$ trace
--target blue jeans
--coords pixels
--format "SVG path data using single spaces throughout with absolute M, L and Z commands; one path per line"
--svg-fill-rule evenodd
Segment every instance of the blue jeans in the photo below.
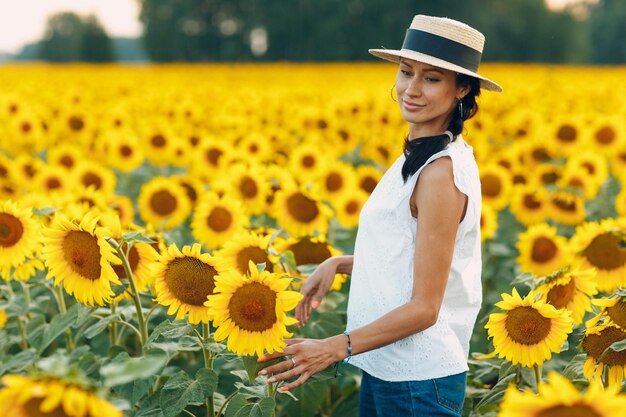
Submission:
M 412 381 L 390 382 L 379 379 L 363 371 L 359 402 L 359 417 L 461 417 L 466 385 L 467 372 L 439 378 L 420 381 Z

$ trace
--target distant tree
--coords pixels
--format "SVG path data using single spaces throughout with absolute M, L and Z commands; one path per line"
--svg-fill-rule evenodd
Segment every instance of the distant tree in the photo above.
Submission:
M 63 62 L 78 61 L 80 57 L 80 52 L 83 23 L 81 17 L 74 13 L 68 12 L 63 12 L 50 17 L 48 21 L 43 40 L 41 41 L 39 54 L 42 59 L 55 62 Z
M 623 0 L 600 0 L 597 5 L 592 7 L 589 19 L 589 33 L 591 42 L 593 46 L 591 53 L 593 62 L 607 64 L 626 63 L 626 2 Z
M 83 21 L 82 31 L 80 39 L 79 54 L 79 60 L 86 62 L 110 62 L 114 60 L 113 53 L 113 48 L 112 41 L 98 21 L 96 17 L 92 15 L 85 18 Z

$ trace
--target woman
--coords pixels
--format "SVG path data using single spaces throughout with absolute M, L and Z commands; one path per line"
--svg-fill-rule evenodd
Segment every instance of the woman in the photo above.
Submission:
M 322 262 L 300 289 L 305 296 L 295 310 L 301 324 L 307 323 L 312 308 L 317 308 L 337 273 L 351 273 L 347 330 L 342 334 L 320 340 L 290 339 L 284 352 L 265 356 L 260 361 L 285 356 L 290 358 L 261 371 L 262 375 L 274 373 L 269 382 L 298 378 L 283 387 L 283 391 L 299 386 L 312 375 L 339 361 L 351 363 L 363 370 L 359 410 L 360 416 L 407 416 L 414 415 L 427 416 L 460 416 L 465 393 L 469 342 L 482 299 L 480 229 L 481 198 L 480 181 L 472 147 L 462 139 L 463 122 L 477 112 L 476 98 L 482 89 L 501 91 L 500 86 L 477 73 L 485 37 L 473 28 L 451 19 L 417 15 L 408 30 L 401 50 L 373 49 L 368 52 L 384 59 L 399 63 L 395 86 L 402 116 L 410 124 L 403 153 L 387 171 L 363 207 L 353 256 L 334 257 Z

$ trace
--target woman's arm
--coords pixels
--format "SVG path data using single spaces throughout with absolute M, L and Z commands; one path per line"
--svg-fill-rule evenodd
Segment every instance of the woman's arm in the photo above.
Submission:
M 444 294 L 451 266 L 459 218 L 463 212 L 466 196 L 458 190 L 454 184 L 452 170 L 452 160 L 443 156 L 430 164 L 422 170 L 419 180 L 420 186 L 415 194 L 415 202 L 419 210 L 415 248 L 414 283 L 410 301 L 386 314 L 368 325 L 352 330 L 350 334 L 353 355 L 369 351 L 396 341 L 426 329 L 436 322 Z M 284 371 L 274 376 L 269 381 L 278 381 L 300 375 L 297 380 L 285 386 L 288 390 L 300 385 L 312 375 L 347 357 L 347 337 L 342 334 L 320 340 L 300 339 L 290 340 L 283 353 L 267 355 L 263 360 L 287 355 L 291 355 L 297 365 L 291 369 L 287 368 L 292 365 L 291 361 L 286 361 L 267 368 L 266 373 Z

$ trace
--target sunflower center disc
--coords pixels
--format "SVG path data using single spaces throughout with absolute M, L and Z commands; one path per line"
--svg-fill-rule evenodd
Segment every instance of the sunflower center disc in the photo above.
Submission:
M 343 179 L 340 174 L 335 173 L 331 173 L 326 179 L 326 189 L 333 192 L 338 190 L 342 188 L 343 184 Z
M 577 136 L 577 132 L 576 129 L 572 126 L 567 124 L 560 127 L 557 133 L 557 137 L 560 141 L 567 142 L 574 142 Z
M 102 187 L 102 180 L 97 174 L 93 173 L 88 173 L 83 176 L 82 181 L 82 182 L 85 187 L 89 187 L 91 185 L 95 186 L 96 189 L 101 189 Z
M 43 400 L 39 398 L 33 398 L 26 402 L 23 406 L 23 411 L 25 411 L 25 414 L 19 414 L 29 417 L 71 417 L 65 413 L 62 406 L 60 406 L 49 412 L 44 413 L 40 411 L 41 405 Z
M 330 251 L 325 243 L 318 242 L 314 243 L 307 239 L 304 239 L 292 245 L 287 249 L 292 251 L 295 259 L 296 265 L 319 264 L 331 256 Z
M 536 239 L 533 244 L 531 257 L 533 261 L 540 263 L 544 263 L 552 260 L 556 254 L 558 249 L 555 243 L 549 238 L 541 236 Z
M 187 257 L 179 258 L 170 261 L 164 275 L 165 281 L 169 290 L 176 299 L 186 304 L 197 306 L 203 306 L 206 301 L 208 296 L 212 294 L 215 287 L 214 276 L 218 273 L 212 266 L 201 261 L 193 257 Z
M 540 411 L 536 416 L 539 417 L 602 417 L 588 406 L 581 404 L 576 404 L 570 406 L 560 405 Z
M 540 208 L 541 208 L 542 204 L 531 195 L 526 195 L 524 196 L 523 201 L 524 207 L 528 209 L 534 210 Z
M 591 264 L 599 269 L 610 270 L 618 268 L 622 266 L 626 263 L 626 250 L 621 249 L 620 246 L 621 239 L 617 236 L 605 233 L 594 238 L 584 251 L 584 255 Z
M 245 247 L 237 253 L 237 266 L 239 271 L 243 274 L 248 273 L 248 263 L 251 259 L 255 264 L 264 263 L 266 265 L 265 269 L 270 272 L 273 272 L 273 266 L 271 262 L 268 258 L 266 252 L 262 249 L 258 247 Z
M 596 138 L 598 143 L 605 145 L 613 143 L 615 139 L 616 135 L 615 131 L 610 127 L 608 126 L 604 126 L 596 132 Z
M 319 212 L 316 203 L 301 193 L 297 193 L 287 198 L 287 204 L 288 210 L 292 217 L 302 223 L 308 223 L 314 220 L 317 216 Z
M 626 329 L 626 304 L 622 298 L 616 305 L 611 307 L 607 307 L 607 312 L 610 318 L 619 326 Z
M 84 231 L 69 231 L 63 242 L 63 250 L 65 259 L 74 271 L 82 277 L 95 281 L 99 279 L 101 275 L 101 267 L 100 263 L 101 259 L 100 249 L 96 237 Z
M 483 192 L 486 196 L 491 197 L 497 197 L 500 193 L 501 189 L 501 185 L 500 180 L 497 176 L 488 174 L 481 178 L 481 182 L 483 185 Z
M 358 203 L 354 201 L 350 201 L 346 206 L 346 212 L 349 214 L 356 214 L 359 208 L 359 207 Z
M 515 342 L 525 345 L 534 345 L 544 340 L 550 332 L 551 327 L 551 323 L 550 319 L 543 316 L 535 309 L 529 306 L 521 306 L 508 311 L 505 323 L 505 327 L 511 339 Z
M 626 339 L 626 333 L 618 328 L 614 327 L 607 327 L 597 334 L 589 334 L 584 337 L 582 343 L 582 347 L 588 354 L 594 358 L 599 358 L 608 347 L 615 342 Z M 626 365 L 626 351 L 621 351 L 617 352 L 613 351 L 609 351 L 601 360 L 604 364 L 611 365 Z
M 16 217 L 10 214 L 6 213 L 0 213 L 0 246 L 5 247 L 10 247 L 16 244 L 21 238 L 23 234 L 24 229 L 21 221 Z
M 570 279 L 569 283 L 562 285 L 557 285 L 550 289 L 547 295 L 547 299 L 548 303 L 558 309 L 564 308 L 573 300 L 576 288 L 575 280 Z
M 177 206 L 177 200 L 169 191 L 165 190 L 161 190 L 154 193 L 150 201 L 150 205 L 153 211 L 159 215 L 166 216 L 174 212 Z
M 261 283 L 255 282 L 250 282 L 237 289 L 232 296 L 228 307 L 231 319 L 239 328 L 253 332 L 259 332 L 270 329 L 273 327 L 277 319 L 275 310 L 277 293 Z
M 240 188 L 239 186 L 241 192 L 244 197 L 250 199 L 256 197 L 258 193 L 258 188 L 256 182 L 251 178 L 246 176 L 242 178 L 240 184 Z
M 559 197 L 555 197 L 552 201 L 555 206 L 564 211 L 571 212 L 576 212 L 576 204 L 574 200 L 570 201 Z
M 207 226 L 212 230 L 218 232 L 222 232 L 228 229 L 232 222 L 232 216 L 229 210 L 218 206 L 213 209 L 207 219 Z
M 365 177 L 361 182 L 359 187 L 368 193 L 372 193 L 375 188 L 377 184 L 377 182 L 374 178 L 370 177 Z

